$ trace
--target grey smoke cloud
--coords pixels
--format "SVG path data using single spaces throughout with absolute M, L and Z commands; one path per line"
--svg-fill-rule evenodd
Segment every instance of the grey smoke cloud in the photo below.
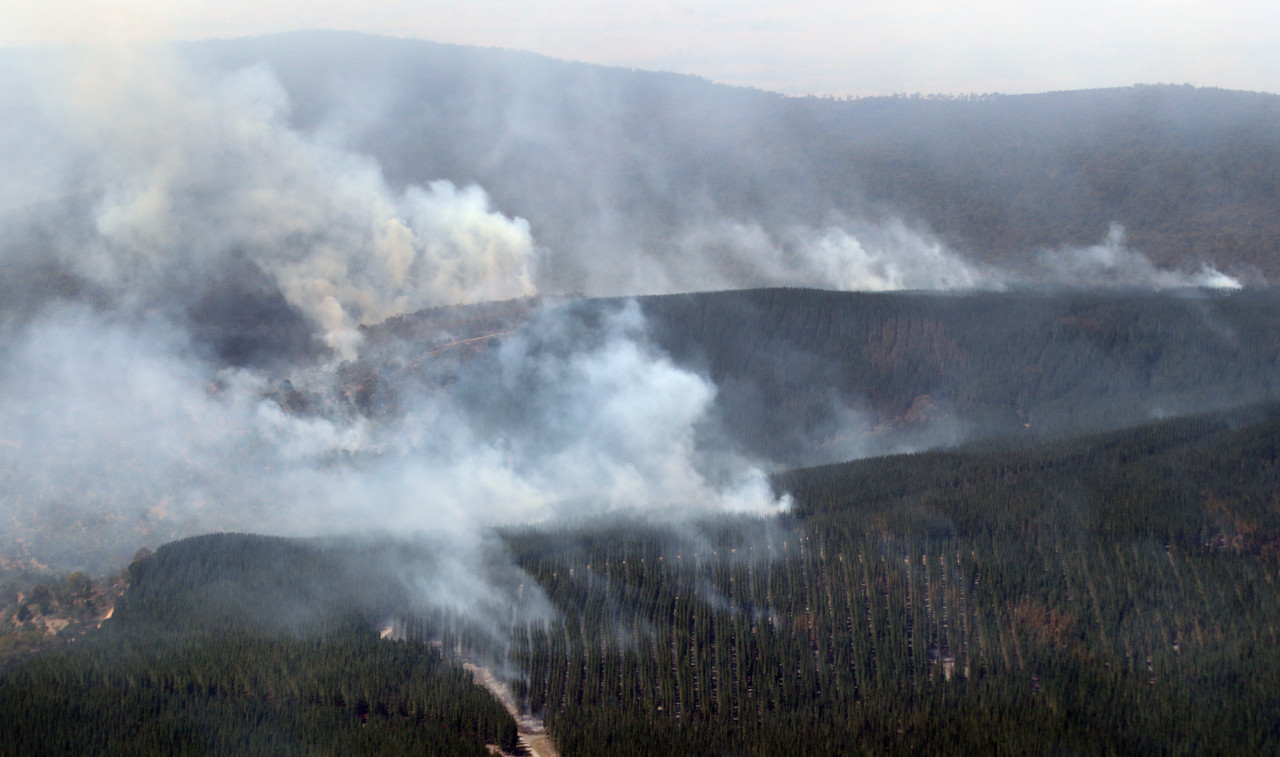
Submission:
M 6 400 L 0 408 L 1 453 L 8 482 L 5 507 L 19 535 L 29 540 L 74 526 L 91 529 L 94 539 L 166 538 L 213 530 L 250 530 L 302 535 L 368 531 L 469 533 L 490 527 L 620 511 L 660 512 L 672 518 L 726 511 L 773 513 L 786 503 L 775 499 L 762 472 L 744 463 L 723 480 L 711 480 L 699 465 L 693 429 L 709 410 L 715 388 L 646 345 L 634 304 L 608 316 L 598 343 L 585 349 L 562 341 L 549 321 L 567 316 L 549 312 L 461 378 L 459 391 L 421 392 L 399 416 L 383 421 L 340 411 L 336 397 L 321 395 L 315 412 L 285 412 L 272 392 L 272 380 L 250 368 L 220 368 L 200 360 L 186 335 L 162 322 L 121 318 L 80 307 L 51 309 L 10 337 L 0 381 Z M 318 393 L 334 393 L 332 372 L 323 365 L 298 376 Z M 492 410 L 526 404 L 520 418 Z
M 402 384 L 403 412 L 381 420 L 350 412 L 341 403 L 332 364 L 312 365 L 293 375 L 315 405 L 308 412 L 286 411 L 279 400 L 279 382 L 252 368 L 222 367 L 203 358 L 188 334 L 161 319 L 71 305 L 50 308 L 6 336 L 0 384 L 0 472 L 5 484 L 0 506 L 7 558 L 64 568 L 117 565 L 138 547 L 216 530 L 303 536 L 354 534 L 415 540 L 430 546 L 431 562 L 388 565 L 384 572 L 410 590 L 415 610 L 446 610 L 469 618 L 498 643 L 515 612 L 521 622 L 547 619 L 551 611 L 535 582 L 508 563 L 490 534 L 497 527 L 624 513 L 671 523 L 722 512 L 773 515 L 790 504 L 775 496 L 762 470 L 724 450 L 698 448 L 694 429 L 709 411 L 716 389 L 647 345 L 638 310 L 632 303 L 593 325 L 596 340 L 584 346 L 570 341 L 583 327 L 561 310 L 547 310 L 495 352 L 463 370 L 455 389 L 434 391 Z
M 487 558 L 484 535 L 497 526 L 625 511 L 670 518 L 717 512 L 775 513 L 789 504 L 773 495 L 761 464 L 701 435 L 718 388 L 649 344 L 640 311 L 630 304 L 590 317 L 567 306 L 549 306 L 444 383 L 399 383 L 395 413 L 356 413 L 342 395 L 343 361 L 366 358 L 360 327 L 424 307 L 531 295 L 554 274 L 527 221 L 505 214 L 482 188 L 438 181 L 392 187 L 375 160 L 346 148 L 339 129 L 305 130 L 289 124 L 290 102 L 271 71 L 260 66 L 226 72 L 198 70 L 162 51 L 109 55 L 27 71 L 0 99 L 7 126 L 0 126 L 0 261 L 9 271 L 0 332 L 0 524 L 13 555 L 77 566 L 126 558 L 138 545 L 216 529 L 311 535 L 357 532 L 425 533 L 454 548 L 442 573 L 415 577 L 435 605 L 491 614 L 504 595 L 445 575 L 468 575 Z M 854 290 L 997 288 L 1018 281 L 1011 273 L 971 264 L 910 223 L 834 219 L 826 225 L 774 228 L 709 213 L 703 221 L 623 249 L 606 246 L 573 261 L 595 293 L 631 294 L 764 285 L 792 285 Z M 1134 285 L 1214 284 L 1222 278 L 1161 272 L 1117 238 L 1094 250 L 1045 252 L 1039 264 L 1067 282 L 1091 283 L 1089 270 L 1118 271 Z M 290 408 L 279 399 L 284 375 L 310 400 L 307 409 Z M 236 348 L 237 340 L 258 340 L 259 349 Z
M 527 223 L 496 211 L 483 189 L 440 181 L 391 189 L 374 160 L 343 148 L 329 132 L 303 132 L 287 125 L 289 102 L 270 72 L 260 66 L 220 75 L 197 71 L 162 53 L 128 54 L 33 73 L 25 89 L 2 104 L 25 128 L 6 132 L 3 153 L 5 213 L 0 218 L 0 261 L 14 274 L 4 289 L 22 293 L 0 304 L 0 524 L 3 558 L 64 568 L 117 566 L 139 547 L 208 531 L 246 531 L 284 535 L 417 534 L 439 547 L 432 566 L 398 571 L 424 604 L 481 619 L 498 638 L 498 620 L 510 620 L 513 588 L 524 580 L 514 566 L 495 571 L 492 528 L 620 511 L 674 520 L 717 512 L 777 513 L 789 503 L 774 496 L 762 468 L 726 449 L 704 449 L 695 437 L 717 389 L 649 345 L 638 308 L 626 305 L 585 327 L 578 316 L 552 306 L 461 371 L 449 387 L 401 382 L 394 414 L 356 412 L 343 394 L 343 373 L 362 355 L 362 326 L 426 307 L 532 295 L 540 250 Z M 309 399 L 305 410 L 281 402 L 284 375 Z M 539 618 L 549 611 L 531 580 L 522 605 Z
M 269 70 L 259 67 L 216 76 L 200 75 L 159 51 L 146 55 L 123 53 L 93 59 L 44 81 L 65 126 L 60 152 L 49 145 L 18 145 L 6 152 L 75 155 L 76 175 L 55 195 L 86 197 L 92 209 L 77 234 L 57 236 L 55 252 L 61 267 L 116 296 L 128 297 L 216 277 L 231 257 L 249 262 L 272 280 L 288 302 L 318 327 L 327 346 L 343 357 L 355 356 L 359 325 L 375 323 L 392 314 L 430 306 L 533 294 L 533 268 L 538 254 L 527 222 L 494 212 L 483 189 L 440 181 L 392 192 L 375 161 L 287 126 L 288 98 Z

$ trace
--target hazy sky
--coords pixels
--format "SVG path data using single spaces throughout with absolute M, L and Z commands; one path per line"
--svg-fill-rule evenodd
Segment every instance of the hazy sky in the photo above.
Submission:
M 788 5 L 749 0 L 602 3 L 591 0 L 474 0 L 468 3 L 432 0 L 87 0 L 0 0 L 0 46 L 61 42 L 105 42 L 238 36 L 302 29 L 344 29 L 457 43 L 531 50 L 562 59 L 698 74 L 716 81 L 793 93 L 843 94 L 1025 92 L 1167 82 L 1280 92 L 1280 3 L 1257 0 L 966 0 L 816 0 Z

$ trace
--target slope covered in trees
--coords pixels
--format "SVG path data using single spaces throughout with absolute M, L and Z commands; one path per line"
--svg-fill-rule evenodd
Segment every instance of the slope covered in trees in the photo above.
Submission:
M 797 497 L 790 523 L 709 524 L 697 533 L 596 527 L 573 534 L 525 534 L 514 539 L 523 563 L 546 587 L 565 617 L 559 625 L 519 635 L 515 653 L 531 670 L 522 694 L 541 711 L 567 753 L 593 754 L 604 743 L 624 754 L 1182 753 L 1267 753 L 1280 745 L 1277 640 L 1279 507 L 1275 498 L 1280 425 L 1274 408 L 1253 408 L 1245 414 L 1177 421 L 1025 451 L 991 449 L 904 456 L 791 472 L 776 481 Z
M 515 726 L 506 713 L 459 668 L 445 664 L 437 651 L 419 645 L 379 640 L 371 629 L 359 625 L 310 640 L 232 635 L 194 636 L 179 640 L 137 632 L 103 634 L 73 649 L 47 653 L 0 675 L 0 712 L 4 712 L 0 753 L 16 755 L 151 754 L 386 754 L 486 755 L 485 742 L 515 745 Z
M 370 546 L 216 534 L 171 544 L 130 567 L 131 585 L 109 624 L 69 648 L 29 659 L 2 672 L 3 741 L 59 752 L 87 744 L 129 744 L 129 750 L 249 752 L 282 744 L 305 752 L 398 753 L 465 753 L 483 741 L 514 740 L 509 718 L 436 649 L 508 661 L 519 706 L 544 717 L 564 754 L 1106 753 L 1265 754 L 1280 748 L 1280 549 L 1280 408 L 1264 405 L 1037 445 L 999 443 L 790 471 L 774 478 L 797 502 L 788 517 L 657 524 L 639 521 L 602 521 L 505 532 L 506 549 L 555 604 L 556 617 L 526 624 L 513 614 L 499 637 L 447 612 L 423 612 L 391 588 L 352 581 Z M 346 603 L 283 626 L 260 621 L 269 601 L 323 590 Z M 374 612 L 394 615 L 405 641 L 378 640 L 369 627 Z M 245 596 L 240 616 L 215 597 Z
M 200 537 L 168 545 L 134 562 L 128 570 L 129 587 L 109 621 L 75 641 L 0 668 L 0 755 L 377 754 L 487 755 L 486 743 L 514 748 L 517 728 L 506 712 L 455 663 L 446 662 L 437 648 L 378 637 L 376 608 L 394 595 L 397 609 L 409 603 L 385 573 L 356 569 L 361 548 L 348 546 L 340 552 L 321 544 L 235 534 Z
M 755 453 L 786 462 L 847 459 L 877 451 L 918 448 L 991 435 L 1037 438 L 1141 423 L 1150 419 L 1246 403 L 1274 396 L 1280 352 L 1272 336 L 1280 322 L 1280 299 L 1269 291 L 1224 296 L 1026 292 L 943 295 L 908 293 L 845 293 L 777 289 L 642 298 L 654 340 L 678 361 L 707 373 L 719 388 L 722 422 Z
M 952 444 L 975 438 L 1016 437 L 1029 441 L 1143 423 L 1153 419 L 1245 404 L 1276 396 L 1280 347 L 1273 337 L 1280 325 L 1280 298 L 1275 291 L 1150 293 L 1017 291 L 955 294 L 899 293 L 845 293 L 803 289 L 765 289 L 638 298 L 650 343 L 679 364 L 712 380 L 717 390 L 712 416 L 703 431 L 766 461 L 792 466 Z M 463 363 L 497 364 L 496 348 L 539 313 L 550 311 L 579 344 L 598 337 L 602 315 L 626 306 L 615 299 L 550 302 L 522 301 L 438 309 L 398 317 L 366 330 L 365 356 L 345 370 L 358 411 L 377 416 L 422 385 L 440 388 L 479 372 L 462 370 Z

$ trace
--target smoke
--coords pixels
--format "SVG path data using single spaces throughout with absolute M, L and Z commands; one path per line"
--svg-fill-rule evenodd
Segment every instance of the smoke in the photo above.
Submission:
M 74 156 L 75 173 L 53 195 L 76 198 L 90 206 L 86 215 L 51 240 L 57 266 L 116 301 L 139 300 L 150 306 L 166 291 L 206 287 L 230 267 L 248 265 L 270 279 L 283 297 L 319 330 L 324 344 L 342 358 L 355 356 L 360 326 L 423 307 L 531 294 L 537 251 L 527 222 L 494 212 L 483 189 L 440 181 L 392 192 L 373 160 L 288 127 L 288 97 L 268 69 L 256 67 L 216 76 L 197 74 L 160 51 L 148 54 L 118 53 L 84 61 L 43 82 L 62 125 L 61 145 L 39 145 L 40 153 Z M 20 145 L 10 152 L 27 154 L 34 146 Z
M 1159 268 L 1141 252 L 1126 247 L 1124 227 L 1113 222 L 1104 241 L 1100 244 L 1084 248 L 1064 248 L 1040 251 L 1036 258 L 1036 265 L 1043 271 L 1035 278 L 1058 285 L 1072 287 L 1128 287 L 1158 290 L 1176 288 L 1238 289 L 1242 286 L 1238 279 L 1221 272 L 1211 265 L 1203 263 L 1199 270 L 1191 273 Z
M 673 244 L 676 254 L 668 256 L 641 253 L 632 259 L 626 281 L 648 293 L 659 293 L 772 286 L 798 286 L 850 291 L 989 289 L 1001 286 L 996 277 L 982 266 L 968 262 L 946 249 L 940 242 L 898 220 L 876 223 L 840 219 L 820 228 L 793 226 L 780 233 L 772 233 L 758 223 L 721 220 L 696 225 L 678 233 Z M 616 276 L 616 271 L 596 278 L 605 283 Z
M 1025 265 L 1001 266 L 968 260 L 928 233 L 898 218 L 875 222 L 838 218 L 821 227 L 793 226 L 774 233 L 758 223 L 722 219 L 699 224 L 679 232 L 671 243 L 675 255 L 639 250 L 619 261 L 602 260 L 592 263 L 608 269 L 591 277 L 594 288 L 612 294 L 665 293 L 778 286 L 810 287 L 840 291 L 1000 291 L 1015 287 L 1130 288 L 1157 290 L 1183 288 L 1240 289 L 1241 281 L 1206 263 L 1193 272 L 1158 267 L 1142 252 L 1126 246 L 1123 226 L 1113 223 L 1105 239 L 1098 245 L 1039 250 Z M 624 280 L 631 291 L 614 291 Z
M 624 512 L 679 519 L 721 512 L 771 513 L 783 508 L 759 469 L 737 460 L 723 476 L 727 454 L 696 448 L 694 430 L 714 399 L 715 387 L 656 352 L 645 340 L 637 307 L 629 305 L 591 325 L 593 344 L 573 343 L 588 327 L 563 309 L 548 309 L 495 352 L 467 367 L 451 392 L 401 385 L 403 412 L 382 421 L 344 411 L 332 368 L 316 365 L 295 376 L 314 404 L 309 412 L 286 411 L 273 381 L 252 368 L 222 368 L 203 360 L 187 334 L 161 321 L 70 306 L 49 309 L 9 337 L 0 382 L 6 401 L 0 405 L 0 465 L 5 476 L 5 534 L 42 561 L 79 566 L 120 559 L 138 546 L 209 531 L 250 531 L 292 535 L 357 533 L 424 534 L 451 547 L 437 562 L 454 573 L 486 564 L 483 534 L 498 526 Z M 424 602 L 464 610 L 499 590 L 476 591 L 476 579 L 451 581 L 438 571 L 406 582 L 432 588 Z M 716 467 L 701 459 L 717 455 Z
M 673 244 L 678 254 L 669 257 L 641 254 L 632 258 L 626 278 L 633 285 L 654 293 L 775 286 L 800 286 L 845 291 L 951 291 L 1000 290 L 1027 285 L 1075 288 L 1136 288 L 1156 290 L 1180 288 L 1239 289 L 1242 282 L 1206 263 L 1194 272 L 1160 268 L 1141 252 L 1126 246 L 1123 226 L 1113 223 L 1101 244 L 1083 248 L 1069 247 L 1040 250 L 1027 265 L 1004 267 L 967 260 L 933 236 L 898 219 L 876 222 L 837 218 L 823 227 L 794 226 L 774 234 L 759 224 L 725 220 L 708 222 L 680 233 Z
M 474 579 L 492 555 L 487 536 L 496 527 L 618 513 L 673 519 L 716 513 L 777 513 L 790 504 L 772 493 L 763 465 L 706 430 L 719 388 L 654 347 L 637 306 L 530 305 L 530 318 L 485 332 L 452 335 L 487 340 L 464 360 L 408 341 L 405 355 L 366 344 L 367 326 L 426 308 L 534 295 L 543 280 L 560 280 L 526 220 L 504 214 L 481 187 L 440 180 L 392 187 L 376 160 L 347 148 L 336 129 L 303 130 L 290 122 L 290 100 L 269 68 L 199 71 L 163 50 L 56 55 L 27 70 L 9 63 L 13 84 L 0 97 L 0 262 L 10 273 L 0 285 L 0 526 L 11 557 L 67 567 L 94 567 L 124 560 L 139 546 L 221 529 L 297 536 L 357 533 L 424 534 L 450 549 L 436 573 L 413 578 L 430 606 L 494 615 L 505 590 Z M 640 240 L 633 249 L 605 249 L 573 262 L 593 289 L 626 294 L 765 285 L 815 286 L 851 290 L 999 288 L 1014 280 L 1006 272 L 969 263 L 908 223 L 834 220 L 825 225 L 776 228 L 711 216 L 669 238 Z M 1095 268 L 1127 283 L 1223 285 L 1231 280 L 1210 270 L 1188 277 L 1157 270 L 1118 237 L 1088 251 L 1043 253 L 1040 264 L 1065 281 L 1088 283 Z
M 139 546 L 215 530 L 289 535 L 416 534 L 434 546 L 431 566 L 401 571 L 424 605 L 473 616 L 500 637 L 499 621 L 511 622 L 511 588 L 524 582 L 516 568 L 494 568 L 493 528 L 621 511 L 670 520 L 723 512 L 777 513 L 789 503 L 775 497 L 761 468 L 726 448 L 704 448 L 695 434 L 715 399 L 715 385 L 676 364 L 649 342 L 635 304 L 584 312 L 551 304 L 468 360 L 438 359 L 452 374 L 444 384 L 430 354 L 396 355 L 365 349 L 365 326 L 423 308 L 533 295 L 540 250 L 526 221 L 499 213 L 481 188 L 438 181 L 391 190 L 374 160 L 345 149 L 331 134 L 302 132 L 288 125 L 289 101 L 269 70 L 258 66 L 221 75 L 193 70 L 162 51 L 107 54 L 32 73 L 2 105 L 24 128 L 5 131 L 3 192 L 8 207 L 0 220 L 0 261 L 14 273 L 0 308 L 0 526 L 6 542 L 3 558 L 63 568 L 118 566 Z M 376 413 L 352 404 L 354 372 L 393 373 L 409 358 L 428 367 L 393 383 L 394 407 Z M 545 601 L 524 601 L 545 616 Z
M 674 517 L 722 511 L 771 512 L 779 508 L 761 471 L 744 465 L 727 480 L 711 481 L 700 469 L 694 431 L 715 396 L 715 388 L 647 345 L 638 308 L 631 304 L 589 326 L 593 344 L 575 342 L 589 327 L 564 309 L 548 309 L 488 357 L 467 366 L 452 392 L 403 385 L 405 412 L 381 421 L 343 410 L 332 366 L 314 366 L 294 376 L 315 400 L 311 412 L 286 411 L 271 379 L 251 368 L 223 368 L 202 359 L 187 334 L 160 320 L 70 306 L 51 308 L 9 336 L 0 381 L 6 400 L 0 407 L 8 511 L 23 537 L 88 528 L 96 541 L 118 526 L 123 539 L 136 527 L 164 539 L 209 530 L 255 530 L 302 535 L 369 530 L 457 531 L 619 510 L 661 511 Z

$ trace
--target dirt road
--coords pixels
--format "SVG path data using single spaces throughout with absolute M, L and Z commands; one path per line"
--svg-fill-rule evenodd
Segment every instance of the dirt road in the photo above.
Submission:
M 508 712 L 516 722 L 519 736 L 518 744 L 534 757 L 559 757 L 559 753 L 547 732 L 541 718 L 527 717 L 520 711 L 508 686 L 497 678 L 489 669 L 471 662 L 463 661 L 462 666 L 471 673 L 475 681 L 491 693 Z

